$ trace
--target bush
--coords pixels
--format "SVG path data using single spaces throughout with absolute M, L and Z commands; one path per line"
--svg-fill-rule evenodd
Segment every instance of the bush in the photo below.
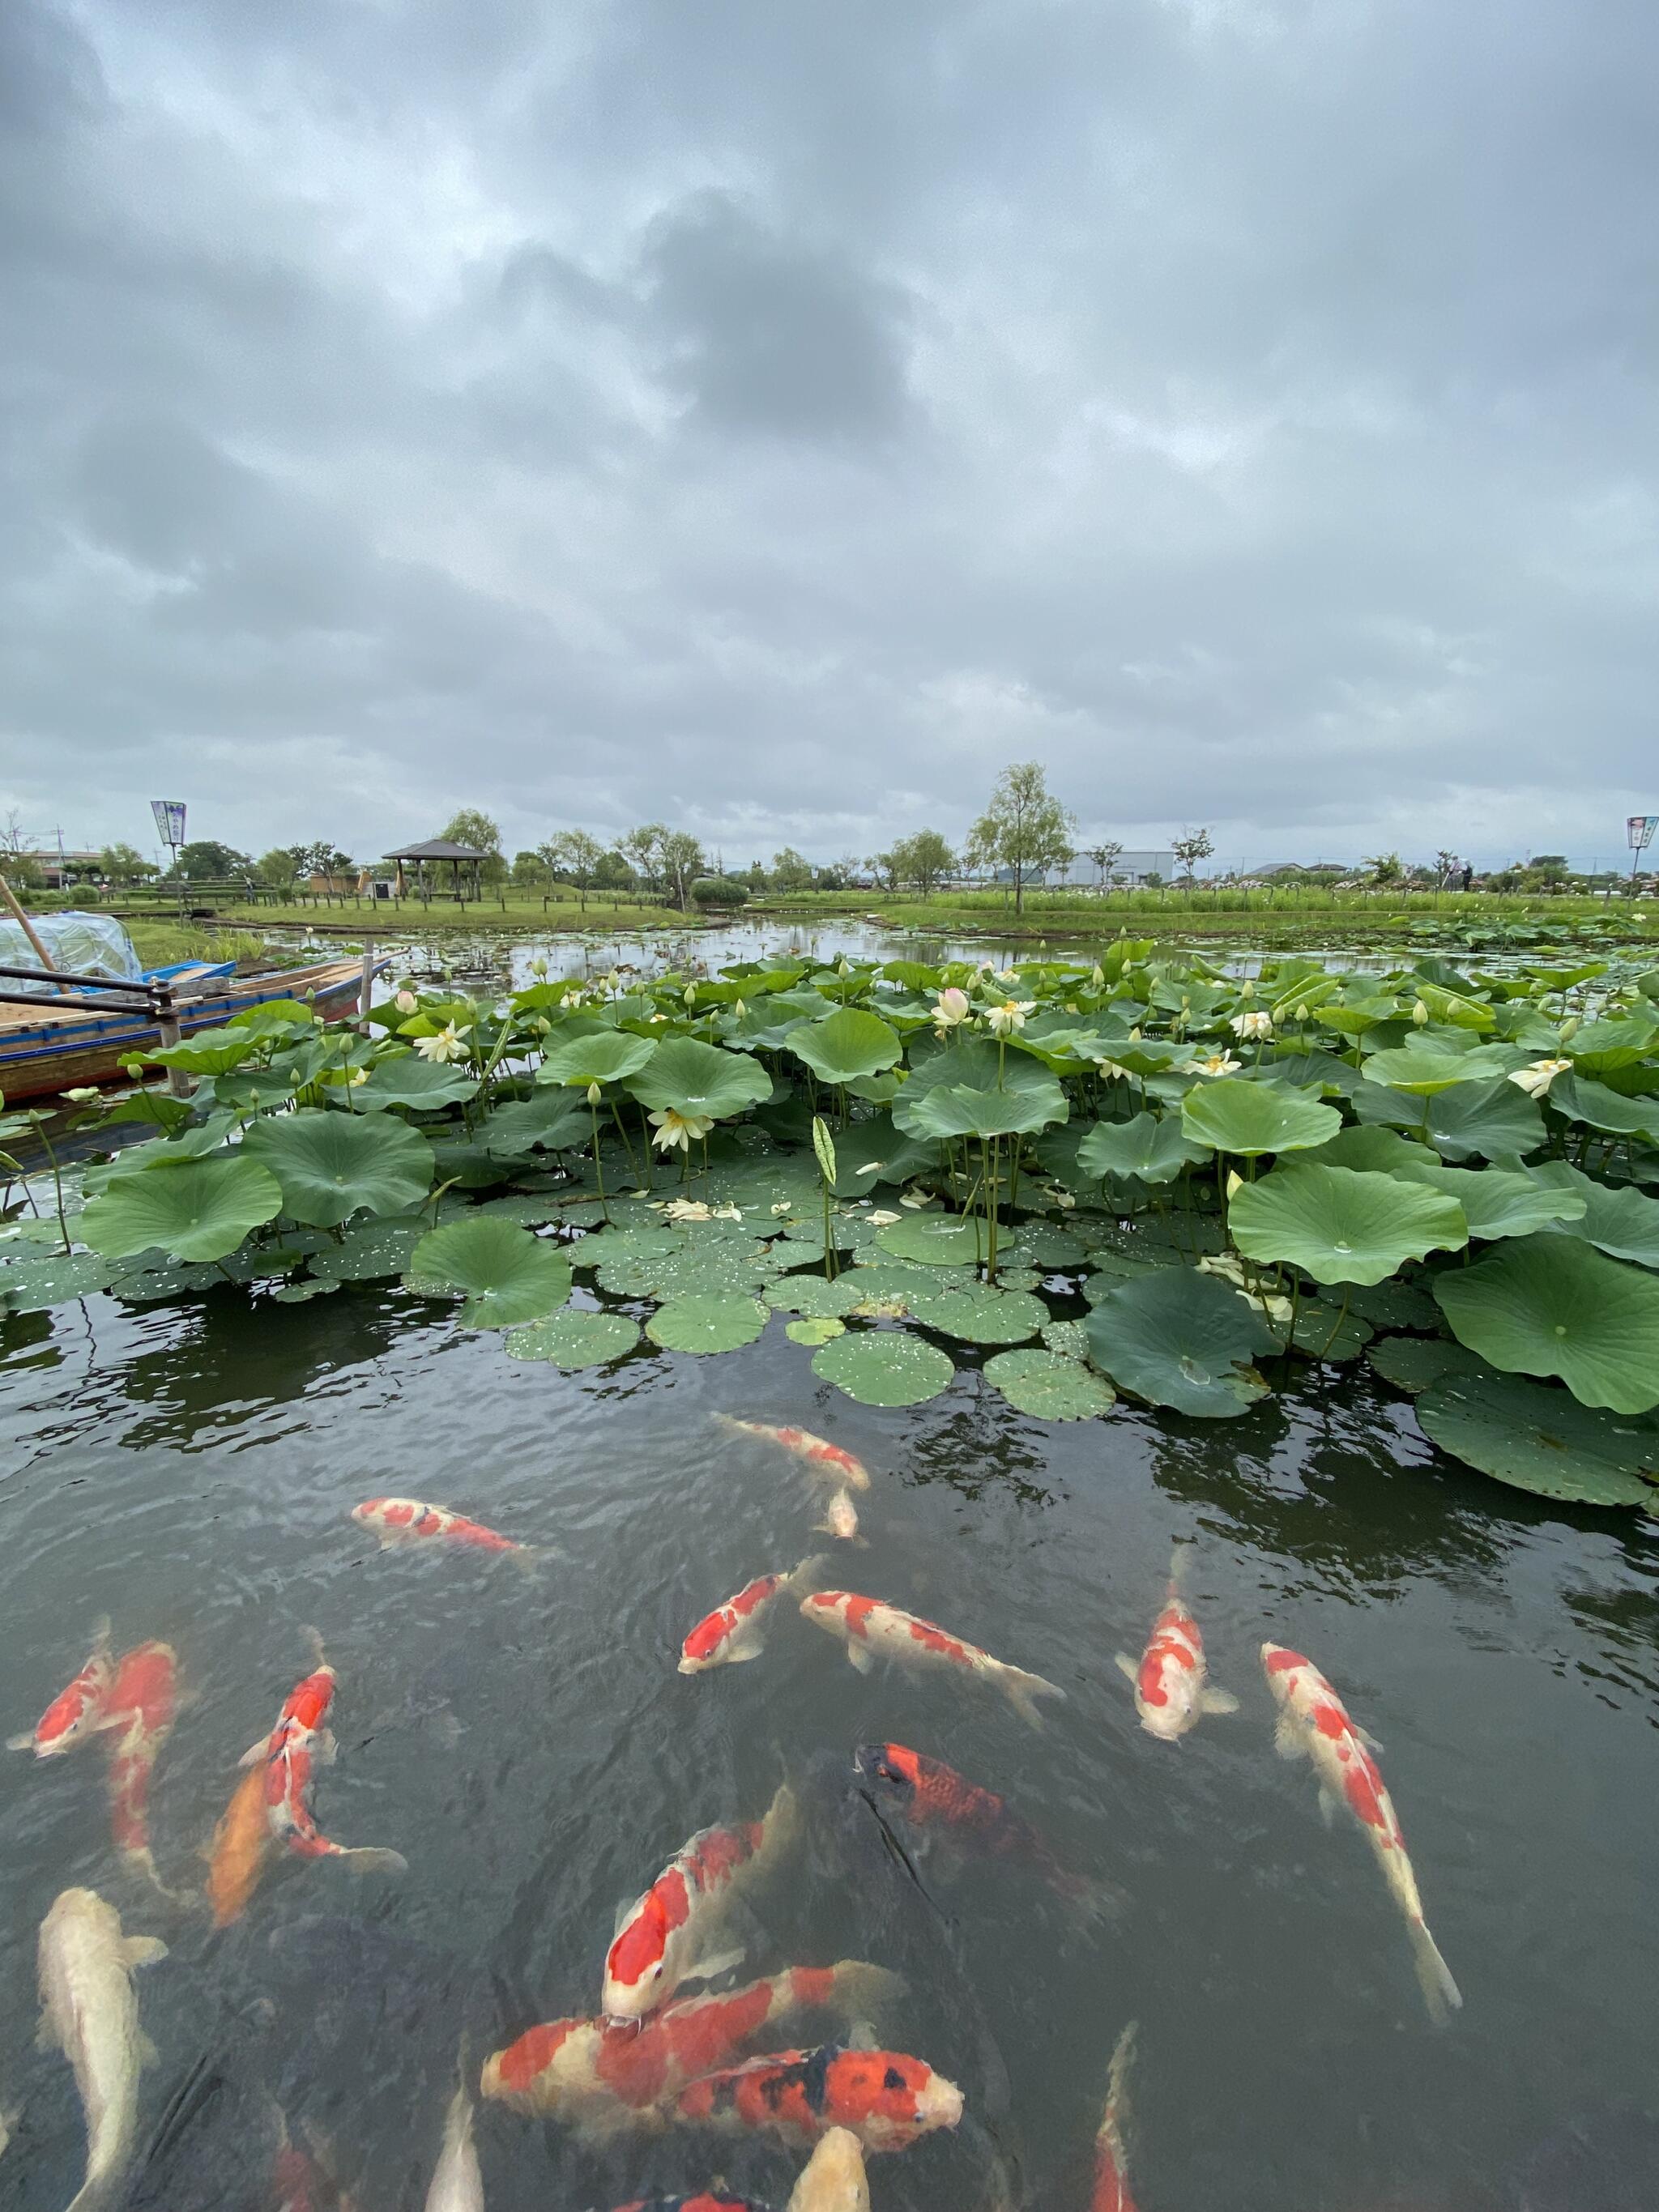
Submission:
M 697 878 L 691 886 L 690 896 L 693 903 L 701 908 L 737 908 L 745 905 L 748 896 L 748 886 L 728 876 Z

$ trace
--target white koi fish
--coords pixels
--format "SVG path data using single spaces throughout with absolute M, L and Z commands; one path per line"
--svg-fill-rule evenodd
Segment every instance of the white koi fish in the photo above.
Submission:
M 684 1639 L 678 1671 L 692 1674 L 719 1665 L 743 1663 L 758 1657 L 764 1646 L 764 1624 L 777 1600 L 787 1594 L 805 1589 L 822 1562 L 816 1557 L 803 1560 L 791 1571 L 757 1577 L 701 1620 Z
M 774 1443 L 802 1461 L 817 1479 L 841 1487 L 866 1491 L 872 1486 L 868 1471 L 854 1455 L 819 1437 L 799 1428 L 741 1420 L 720 1413 L 712 1417 L 726 1430 Z
M 93 1891 L 73 1887 L 59 1893 L 41 1926 L 37 1960 L 43 2012 L 40 2039 L 43 2045 L 61 2047 L 74 2072 L 87 2123 L 88 2160 L 84 2182 L 68 2212 L 88 2212 L 108 2201 L 120 2183 L 135 2146 L 139 2070 L 155 2056 L 142 2029 L 130 1976 L 133 1967 L 166 1957 L 167 1946 L 152 1936 L 124 1936 L 118 1913 Z
M 806 2167 L 802 2171 L 786 2208 L 786 2212 L 870 2212 L 870 2197 L 862 2147 L 857 2136 L 844 2127 L 834 2127 L 820 2139 Z
M 1462 2002 L 1460 1991 L 1426 1925 L 1417 1883 L 1394 1807 L 1371 1752 L 1380 1747 L 1352 1722 L 1332 1686 L 1310 1661 L 1296 1651 L 1267 1642 L 1261 1647 L 1264 1672 L 1280 1709 L 1274 1744 L 1282 1758 L 1310 1757 L 1319 1778 L 1321 1807 L 1328 1822 L 1340 1802 L 1345 1802 L 1364 1833 L 1407 1922 L 1417 1974 L 1431 2017 L 1439 2021 Z
M 815 1525 L 815 1529 L 842 1540 L 864 1547 L 866 1540 L 859 1534 L 859 1517 L 849 1492 L 843 1486 L 834 1491 L 826 1506 L 824 1518 Z
M 644 1894 L 622 1911 L 605 1964 L 602 2003 L 605 2014 L 612 2021 L 640 2021 L 670 1998 L 679 1984 L 695 1976 L 705 1979 L 738 1962 L 741 1952 L 710 1957 L 703 1948 L 739 1890 L 768 1869 L 793 1840 L 799 1826 L 796 1802 L 787 1784 L 780 1787 L 763 1820 L 732 1828 L 708 1828 L 693 1836 Z
M 1044 1724 L 1034 1700 L 1042 1696 L 1063 1700 L 1066 1692 L 1045 1679 L 1001 1661 L 927 1621 L 882 1601 L 847 1591 L 832 1590 L 807 1596 L 799 1607 L 805 1618 L 843 1642 L 850 1662 L 860 1672 L 869 1672 L 878 1656 L 917 1669 L 936 1669 L 977 1675 L 1000 1689 L 1023 1718 L 1039 1731 Z
M 1239 1701 L 1225 1691 L 1206 1686 L 1206 1664 L 1201 1634 L 1181 1591 L 1184 1549 L 1178 1548 L 1173 1558 L 1165 1603 L 1156 1621 L 1139 1665 L 1126 1654 L 1117 1653 L 1115 1664 L 1134 1685 L 1134 1701 L 1143 1729 L 1163 1741 L 1175 1741 L 1192 1729 L 1203 1715 L 1237 1712 Z
M 424 2212 L 484 2212 L 485 2203 L 482 2175 L 474 2142 L 474 2107 L 464 2079 L 459 2085 L 447 2109 L 441 2148 L 424 2204 Z

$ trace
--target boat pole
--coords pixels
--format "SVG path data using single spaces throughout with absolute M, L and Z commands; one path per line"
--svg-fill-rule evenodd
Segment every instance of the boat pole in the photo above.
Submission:
M 54 971 L 54 963 L 48 953 L 31 920 L 20 903 L 9 884 L 3 877 L 0 877 L 0 890 L 9 910 L 21 928 L 42 968 L 49 971 Z
M 163 1048 L 176 1047 L 181 1041 L 180 1025 L 172 992 L 162 986 L 155 994 L 155 1019 Z M 188 1098 L 191 1094 L 191 1087 L 183 1070 L 171 1065 L 167 1070 L 167 1085 L 169 1094 L 175 1098 Z

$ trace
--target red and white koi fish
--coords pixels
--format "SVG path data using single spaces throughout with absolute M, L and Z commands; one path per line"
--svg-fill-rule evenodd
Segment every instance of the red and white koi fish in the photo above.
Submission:
M 1274 1746 L 1283 1758 L 1310 1757 L 1319 1779 L 1322 1809 L 1329 1821 L 1339 1801 L 1345 1802 L 1367 1838 L 1406 1920 L 1418 1977 L 1431 2017 L 1441 2021 L 1462 2002 L 1460 1991 L 1425 1923 L 1419 1893 L 1396 1814 L 1371 1752 L 1381 1747 L 1352 1720 L 1333 1687 L 1312 1662 L 1294 1650 L 1266 1642 L 1261 1649 L 1265 1674 L 1279 1708 Z
M 997 1794 L 975 1784 L 949 1765 L 896 1742 L 861 1744 L 854 1753 L 854 1770 L 866 1787 L 924 1836 L 939 1836 L 959 1848 L 994 1859 L 1025 1864 L 1058 1894 L 1092 1912 L 1109 1901 L 1103 1888 L 1063 1867 L 1037 1829 Z
M 150 1848 L 148 1814 L 150 1780 L 157 1759 L 174 1724 L 178 1708 L 176 1655 L 167 1644 L 150 1640 L 136 1647 L 120 1658 L 99 1726 L 110 1734 L 109 1784 L 113 1838 L 118 1850 L 166 1896 L 174 1895 L 161 1880 Z
M 732 2131 L 767 2130 L 797 2147 L 809 2147 L 836 2126 L 850 2131 L 867 2154 L 900 2152 L 932 2130 L 957 2125 L 964 2107 L 961 2091 L 920 2059 L 895 2051 L 828 2046 L 765 2055 L 695 2081 L 673 2101 L 676 2118 Z
M 821 2137 L 788 2200 L 784 2212 L 870 2212 L 870 2197 L 862 2148 L 855 2134 L 837 2126 Z
M 1125 1653 L 1116 1654 L 1116 1666 L 1134 1684 L 1134 1701 L 1143 1729 L 1161 1740 L 1175 1741 L 1194 1727 L 1202 1716 L 1237 1711 L 1238 1700 L 1226 1692 L 1206 1686 L 1206 1662 L 1201 1633 L 1181 1592 L 1184 1548 L 1178 1548 L 1173 1558 L 1164 1606 L 1157 1619 L 1139 1665 Z
M 817 1531 L 864 1547 L 866 1541 L 859 1534 L 859 1518 L 849 1492 L 843 1486 L 834 1492 L 827 1503 L 823 1519 L 814 1525 Z
M 615 2209 L 615 2212 L 770 2212 L 770 2208 L 758 2199 L 730 2197 L 722 2191 L 661 2196 L 634 2200 Z
M 334 1693 L 337 1671 L 322 1658 L 320 1639 L 316 1639 L 317 1664 L 288 1696 L 271 1735 L 252 1747 L 241 1763 L 248 1766 L 264 1759 L 266 1819 L 272 1838 L 298 1856 L 309 1858 L 332 1857 L 361 1871 L 404 1872 L 408 1864 L 399 1853 L 384 1849 L 343 1847 L 320 1834 L 308 1803 L 316 1765 L 332 1763 L 337 1747 L 325 1723 Z
M 822 1561 L 815 1557 L 803 1560 L 791 1571 L 757 1577 L 700 1621 L 684 1640 L 678 1671 L 688 1675 L 724 1664 L 744 1663 L 758 1656 L 764 1647 L 763 1625 L 778 1598 L 806 1589 Z
M 916 1669 L 938 1669 L 978 1675 L 1002 1691 L 1022 1717 L 1038 1730 L 1044 1725 L 1034 1700 L 1042 1696 L 1064 1700 L 1066 1692 L 1044 1679 L 1003 1662 L 927 1621 L 875 1599 L 842 1589 L 808 1595 L 799 1607 L 806 1620 L 842 1641 L 849 1661 L 860 1672 L 869 1672 L 878 1656 Z
M 458 2085 L 447 2108 L 440 2154 L 424 2203 L 423 2212 L 486 2212 L 483 2179 L 474 2139 L 474 2106 L 464 2078 Z
M 512 1553 L 528 1559 L 533 1556 L 530 1547 L 447 1508 L 410 1498 L 385 1497 L 368 1499 L 352 1509 L 351 1518 L 358 1524 L 375 1530 L 382 1549 L 405 1543 L 434 1539 L 484 1552 Z
M 94 1624 L 92 1650 L 78 1674 L 47 1707 L 32 1730 L 10 1737 L 7 1747 L 13 1750 L 33 1750 L 37 1759 L 58 1756 L 89 1740 L 97 1727 L 115 1673 L 110 1646 L 110 1622 L 106 1616 Z
M 650 2121 L 662 2103 L 701 2077 L 735 2061 L 754 2039 L 787 2017 L 805 2011 L 825 2011 L 849 2021 L 862 2019 L 902 1992 L 900 1978 L 865 1962 L 848 1960 L 823 1969 L 795 1967 L 726 1993 L 679 2000 L 651 2014 L 637 2029 L 598 2018 L 574 2017 L 541 2024 L 485 2061 L 480 2094 L 525 2112 L 575 2124 L 592 2138 Z
M 755 1437 L 775 1443 L 803 1462 L 820 1479 L 840 1487 L 866 1491 L 872 1486 L 870 1476 L 863 1463 L 852 1454 L 813 1434 L 799 1428 L 741 1420 L 720 1413 L 712 1417 L 727 1431 Z
M 786 1784 L 779 1789 L 763 1820 L 735 1828 L 710 1827 L 693 1836 L 647 1892 L 621 1913 L 605 1964 L 602 2002 L 605 2014 L 614 2021 L 638 2021 L 670 1998 L 679 1984 L 694 1976 L 707 1978 L 736 1962 L 739 1954 L 700 1956 L 734 1899 L 751 1881 L 769 1869 L 794 1839 L 799 1826 L 795 1799 Z
M 1127 2075 L 1133 2051 L 1137 2024 L 1132 2021 L 1123 2029 L 1114 2049 L 1108 2075 L 1108 2090 L 1104 2110 L 1096 2141 L 1093 2183 L 1088 2212 L 1137 2212 L 1128 2184 L 1125 2136 L 1128 2114 L 1127 2090 Z

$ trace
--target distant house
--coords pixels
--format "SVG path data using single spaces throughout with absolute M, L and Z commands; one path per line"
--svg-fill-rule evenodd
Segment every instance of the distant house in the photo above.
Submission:
M 1176 866 L 1173 853 L 1164 851 L 1126 849 L 1117 856 L 1108 873 L 1110 884 L 1139 885 L 1155 877 L 1166 883 L 1173 880 Z M 1101 872 L 1085 855 L 1079 853 L 1065 868 L 1050 871 L 1027 872 L 1024 879 L 1028 887 L 1070 888 L 1094 890 L 1101 887 Z M 982 879 L 994 887 L 1012 886 L 1013 871 L 1003 867 Z
M 60 850 L 56 848 L 16 854 L 15 858 L 31 864 L 46 889 L 57 890 L 80 881 L 96 878 L 100 873 L 101 856 L 97 851 Z

